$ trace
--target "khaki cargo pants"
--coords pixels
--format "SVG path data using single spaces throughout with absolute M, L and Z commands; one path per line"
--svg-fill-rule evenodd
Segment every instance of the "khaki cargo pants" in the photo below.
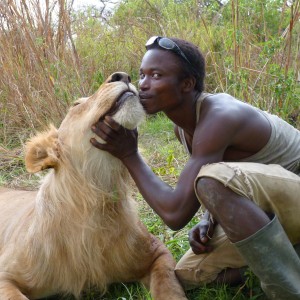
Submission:
M 217 163 L 207 165 L 202 167 L 195 181 L 195 184 L 200 177 L 208 177 L 216 179 L 237 193 L 253 201 L 266 212 L 275 213 L 293 244 L 300 243 L 300 177 L 278 165 L 267 165 L 255 163 Z M 209 242 L 213 248 L 213 252 L 197 255 L 194 254 L 190 248 L 181 259 L 176 266 L 176 273 L 186 288 L 202 285 L 214 281 L 219 273 L 226 268 L 239 268 L 247 265 L 234 246 L 228 239 L 221 227 L 217 225 L 213 236 Z M 197 196 L 201 204 L 201 199 Z

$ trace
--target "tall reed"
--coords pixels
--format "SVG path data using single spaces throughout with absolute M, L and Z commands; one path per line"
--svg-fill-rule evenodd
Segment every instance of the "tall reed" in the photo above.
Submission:
M 0 137 L 4 144 L 8 143 L 23 133 L 41 126 L 50 121 L 57 123 L 64 115 L 67 107 L 70 103 L 71 94 L 79 94 L 81 85 L 77 70 L 79 66 L 79 58 L 77 54 L 72 35 L 70 18 L 71 14 L 71 7 L 66 4 L 64 0 L 54 2 L 33 0 L 9 1 L 3 0 L 0 4 L 1 21 L 0 26 L 0 62 L 1 68 L 0 87 L 1 91 L 0 98 L 0 109 L 1 113 L 0 124 L 2 129 Z M 56 17 L 56 8 L 60 13 Z
M 242 100 L 279 114 L 294 124 L 299 123 L 300 89 L 299 84 L 300 70 L 300 15 L 299 0 L 288 3 L 284 1 L 261 1 L 231 0 L 226 3 L 210 1 L 206 2 L 196 0 L 176 1 L 140 0 L 120 1 L 114 12 L 109 14 L 104 8 L 110 1 L 102 0 L 103 9 L 90 8 L 78 11 L 73 10 L 73 1 L 61 0 L 1 0 L 0 5 L 0 65 L 1 69 L 0 84 L 0 142 L 6 145 L 13 145 L 24 139 L 32 131 L 52 122 L 58 125 L 71 102 L 78 97 L 93 93 L 110 73 L 120 70 L 128 72 L 136 81 L 139 77 L 138 72 L 140 62 L 145 50 L 144 45 L 146 40 L 153 35 L 175 36 L 189 40 L 199 46 L 205 55 L 207 62 L 206 90 L 210 92 L 228 92 Z

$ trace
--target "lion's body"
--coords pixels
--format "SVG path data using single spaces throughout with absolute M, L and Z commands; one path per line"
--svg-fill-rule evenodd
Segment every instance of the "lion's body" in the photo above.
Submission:
M 148 253 L 143 253 L 144 249 L 142 245 L 150 248 L 150 239 L 146 237 L 141 226 L 137 226 L 138 220 L 134 213 L 135 209 L 130 209 L 131 203 L 116 202 L 109 204 L 104 208 L 91 212 L 96 219 L 78 220 L 77 212 L 66 211 L 61 208 L 66 214 L 61 214 L 54 207 L 50 208 L 43 200 L 37 201 L 36 193 L 27 191 L 1 190 L 0 197 L 1 225 L 0 233 L 1 239 L 1 250 L 0 265 L 5 265 L 5 272 L 14 274 L 17 266 L 21 285 L 26 285 L 28 290 L 38 289 L 38 294 L 48 286 L 52 289 L 43 291 L 44 295 L 55 293 L 55 291 L 63 291 L 78 295 L 87 283 L 99 286 L 103 291 L 107 284 L 114 282 L 139 280 L 144 274 L 138 274 L 141 262 L 150 265 L 151 261 Z M 7 197 L 12 195 L 8 206 Z M 41 296 L 29 293 L 30 297 Z M 97 219 L 104 220 L 106 222 L 97 222 Z M 139 262 L 138 266 L 134 266 L 134 262 Z M 22 278 L 27 278 L 26 282 L 22 282 Z M 105 213 L 105 218 L 98 217 Z M 145 258 L 140 261 L 141 257 Z
M 154 299 L 186 299 L 173 271 L 175 262 L 165 246 L 157 239 L 148 233 L 145 227 L 140 223 L 134 201 L 131 197 L 132 191 L 128 172 L 119 160 L 104 152 L 97 150 L 90 145 L 89 140 L 92 135 L 90 128 L 97 118 L 109 110 L 125 87 L 120 83 L 114 88 L 120 90 L 112 96 L 114 86 L 107 81 L 94 96 L 84 100 L 80 107 L 75 107 L 69 112 L 58 131 L 53 127 L 47 132 L 39 134 L 28 143 L 27 148 L 26 164 L 29 171 L 34 172 L 47 168 L 53 168 L 44 179 L 38 192 L 0 189 L 0 300 L 35 299 L 58 293 L 70 293 L 78 297 L 83 289 L 89 286 L 96 286 L 103 292 L 111 282 L 142 281 L 149 287 Z M 119 110 L 119 115 L 114 115 L 118 122 L 132 128 L 139 122 L 143 115 L 136 96 L 132 96 Z M 136 105 L 137 109 L 132 116 L 127 117 Z M 134 114 L 141 114 L 134 119 Z

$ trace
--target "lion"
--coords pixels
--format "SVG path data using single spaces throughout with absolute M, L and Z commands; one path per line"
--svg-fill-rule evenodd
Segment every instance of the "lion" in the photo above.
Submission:
M 130 82 L 130 78 L 126 73 L 118 72 L 111 75 L 92 96 L 79 99 L 69 111 L 58 129 L 53 126 L 30 139 L 26 144 L 25 164 L 28 171 L 34 173 L 46 169 L 51 169 L 43 179 L 38 191 L 21 191 L 1 188 L 0 193 L 0 300 L 19 300 L 38 299 L 57 294 L 72 294 L 78 299 L 84 289 L 95 286 L 104 293 L 111 283 L 139 281 L 149 289 L 154 300 L 180 300 L 187 299 L 181 285 L 174 272 L 175 261 L 166 246 L 157 238 L 149 233 L 139 219 L 135 201 L 132 197 L 133 192 L 129 173 L 121 161 L 111 155 L 92 146 L 90 139 L 95 138 L 104 143 L 91 130 L 92 124 L 109 113 L 119 123 L 129 129 L 134 129 L 145 118 L 145 113 L 139 101 L 137 90 Z

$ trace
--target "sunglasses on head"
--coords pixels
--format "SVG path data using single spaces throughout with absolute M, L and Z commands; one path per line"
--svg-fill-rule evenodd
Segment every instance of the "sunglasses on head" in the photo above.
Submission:
M 180 48 L 175 42 L 168 38 L 164 37 L 157 36 L 153 36 L 146 42 L 145 46 L 148 51 L 151 47 L 153 45 L 156 43 L 162 48 L 168 50 L 172 51 L 178 55 L 191 65 L 190 61 L 187 58 Z

